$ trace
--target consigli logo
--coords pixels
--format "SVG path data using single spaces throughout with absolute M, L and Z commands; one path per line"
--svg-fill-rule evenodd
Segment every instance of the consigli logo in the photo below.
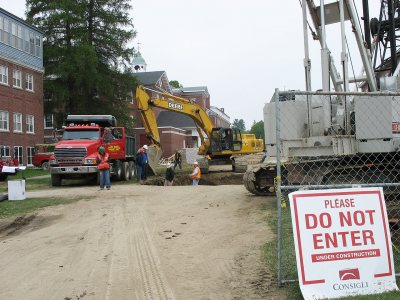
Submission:
M 339 270 L 339 276 L 340 280 L 349 280 L 360 279 L 360 273 L 358 268 L 352 268 L 354 269 L 349 269 Z

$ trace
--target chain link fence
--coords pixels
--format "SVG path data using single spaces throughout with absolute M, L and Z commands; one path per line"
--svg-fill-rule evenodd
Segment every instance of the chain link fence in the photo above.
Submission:
M 264 106 L 264 117 L 266 137 L 266 149 L 270 156 L 269 161 L 276 161 L 276 192 L 278 204 L 278 279 L 279 285 L 297 280 L 296 260 L 292 232 L 292 225 L 287 195 L 291 192 L 303 189 L 323 189 L 361 187 L 383 187 L 384 191 L 392 239 L 396 278 L 400 278 L 400 135 L 400 93 L 346 93 L 286 91 L 282 92 L 277 90 L 271 102 Z

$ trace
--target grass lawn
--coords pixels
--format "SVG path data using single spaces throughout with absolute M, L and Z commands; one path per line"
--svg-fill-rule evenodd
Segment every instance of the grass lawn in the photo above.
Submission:
M 83 197 L 79 196 L 78 197 L 68 198 L 58 198 L 54 197 L 42 198 L 30 198 L 20 201 L 4 201 L 0 202 L 0 219 L 15 216 L 31 213 L 43 207 L 59 205 L 64 204 L 68 204 L 76 202 L 80 200 L 89 200 L 94 197 L 87 196 Z
M 293 239 L 290 212 L 289 206 L 282 209 L 282 234 L 283 238 L 282 243 L 282 280 L 297 280 L 297 275 L 296 260 Z M 277 239 L 264 245 L 264 256 L 267 263 L 268 263 L 273 276 L 277 279 L 278 270 L 277 249 Z M 277 233 L 277 215 L 276 200 L 270 201 L 269 198 L 268 199 L 262 208 L 271 212 L 266 221 L 273 232 Z M 373 300 L 377 299 L 382 300 L 395 300 L 400 299 L 400 292 L 390 292 L 385 294 L 364 296 L 346 297 L 340 299 Z M 297 281 L 295 282 L 286 283 L 282 288 L 286 290 L 287 299 L 294 300 L 302 300 L 303 298 Z M 398 273 L 400 270 L 400 253 L 393 247 L 393 251 L 395 263 L 395 269 Z M 400 278 L 397 278 L 397 285 L 400 286 Z
M 49 170 L 44 170 L 40 168 L 27 168 L 26 170 L 17 172 L 17 174 L 15 175 L 8 176 L 9 181 L 10 180 L 17 179 L 22 179 L 23 177 L 28 178 L 39 176 L 47 175 L 51 175 L 50 174 Z
M 37 168 L 28 168 L 24 171 L 18 172 L 16 175 L 8 176 L 7 180 L 19 180 L 25 178 L 26 190 L 33 190 L 46 189 L 51 188 L 50 177 L 40 178 L 34 178 L 38 176 L 43 176 L 50 175 L 49 171 Z M 3 181 L 5 182 L 0 182 L 0 192 L 7 192 L 8 186 L 7 181 Z

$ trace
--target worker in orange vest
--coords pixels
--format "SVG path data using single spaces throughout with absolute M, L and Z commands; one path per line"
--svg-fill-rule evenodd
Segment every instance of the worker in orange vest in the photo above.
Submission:
M 106 186 L 107 190 L 110 190 L 110 169 L 109 158 L 109 154 L 105 152 L 105 148 L 102 146 L 100 146 L 98 152 L 99 152 L 97 157 L 99 176 L 100 174 L 100 190 L 104 190 L 104 186 Z
M 197 186 L 201 177 L 201 171 L 198 165 L 198 163 L 196 160 L 193 164 L 194 167 L 192 173 L 189 175 L 192 180 L 192 184 L 193 186 Z

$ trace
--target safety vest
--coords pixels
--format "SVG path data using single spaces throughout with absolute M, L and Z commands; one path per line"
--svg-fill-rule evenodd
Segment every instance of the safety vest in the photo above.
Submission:
M 109 163 L 108 162 L 109 158 L 109 154 L 107 153 L 106 153 L 103 155 L 98 154 L 97 159 L 99 161 L 100 161 L 98 165 L 98 169 L 100 170 L 109 169 L 110 167 Z
M 197 168 L 197 174 L 196 174 L 190 177 L 193 179 L 199 180 L 201 177 L 201 171 L 199 167 L 198 166 L 194 168 L 193 173 Z

